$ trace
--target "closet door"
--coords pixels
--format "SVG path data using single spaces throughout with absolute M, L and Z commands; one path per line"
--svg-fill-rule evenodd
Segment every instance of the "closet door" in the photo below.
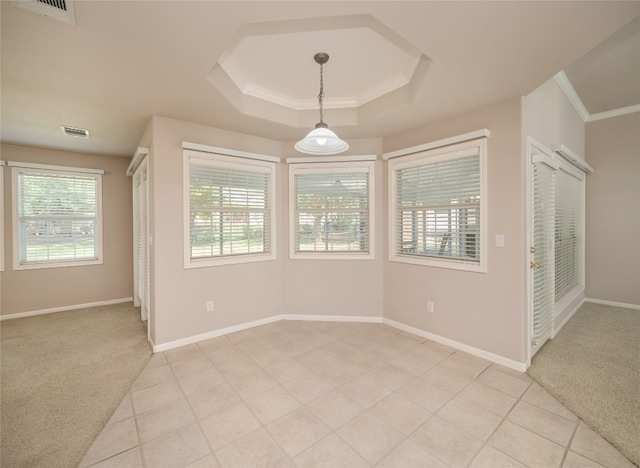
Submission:
M 532 305 L 531 356 L 533 356 L 552 335 L 554 304 L 554 231 L 555 225 L 554 184 L 555 170 L 546 156 L 542 155 L 533 155 L 532 160 L 532 210 L 533 216 L 530 255 Z
M 136 248 L 135 269 L 136 275 L 135 282 L 135 304 L 140 306 L 142 320 L 148 320 L 150 299 L 149 288 L 149 253 L 148 230 L 148 170 L 146 161 L 139 166 L 134 175 L 134 222 L 135 226 L 134 230 L 136 238 L 135 241 Z

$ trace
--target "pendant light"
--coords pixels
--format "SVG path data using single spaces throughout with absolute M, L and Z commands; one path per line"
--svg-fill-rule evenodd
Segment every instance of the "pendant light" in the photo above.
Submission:
M 316 124 L 315 129 L 308 133 L 306 137 L 294 145 L 296 150 L 303 153 L 317 155 L 329 155 L 341 153 L 347 150 L 349 146 L 346 142 L 342 140 L 332 131 L 328 128 L 327 124 L 323 122 L 323 100 L 324 96 L 323 83 L 323 66 L 329 59 L 329 55 L 321 52 L 314 55 L 314 59 L 320 66 L 320 91 L 318 96 L 320 113 L 320 122 Z

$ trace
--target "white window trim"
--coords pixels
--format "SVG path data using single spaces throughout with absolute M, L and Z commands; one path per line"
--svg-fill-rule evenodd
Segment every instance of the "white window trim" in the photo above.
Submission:
M 490 136 L 490 132 L 487 128 L 478 130 L 427 143 L 420 145 L 389 152 L 383 154 L 383 159 L 387 160 L 417 153 L 422 153 L 434 149 L 446 147 L 449 147 L 456 144 L 478 139 L 485 138 Z
M 195 143 L 183 141 L 182 146 L 183 150 L 193 150 L 197 152 L 206 153 L 217 155 L 240 158 L 276 163 L 280 162 L 280 158 L 275 156 L 261 154 L 235 150 L 217 147 Z
M 395 157 L 389 161 L 388 173 L 389 233 L 389 260 L 395 262 L 482 273 L 488 273 L 488 218 L 487 171 L 487 139 L 483 138 L 419 152 L 400 157 Z M 417 165 L 419 161 L 423 160 L 429 164 L 463 157 L 465 152 L 470 152 L 475 150 L 479 150 L 480 171 L 480 261 L 476 263 L 461 261 L 454 258 L 440 259 L 400 255 L 396 253 L 397 235 L 396 223 L 397 217 L 397 210 L 395 201 L 396 193 L 396 179 L 394 175 L 396 170 Z
M 12 210 L 13 258 L 13 270 L 26 270 L 56 268 L 98 265 L 103 264 L 103 219 L 102 196 L 102 178 L 104 170 L 31 163 L 8 161 L 8 166 L 12 167 Z M 88 175 L 95 176 L 97 196 L 96 205 L 97 211 L 95 231 L 96 253 L 97 259 L 66 261 L 51 261 L 20 263 L 19 250 L 18 177 L 19 169 L 26 169 L 35 172 L 57 172 L 61 174 L 76 174 L 80 173 Z
M 206 152 L 187 148 L 183 142 L 183 218 L 184 268 L 188 269 L 276 260 L 276 204 L 276 162 L 262 158 L 254 158 L 246 155 L 237 156 Z M 196 161 L 200 164 L 259 172 L 269 173 L 270 227 L 270 247 L 269 252 L 263 253 L 222 256 L 218 258 L 191 259 L 190 204 L 190 171 L 191 161 Z M 218 149 L 222 152 L 239 153 L 232 150 Z
M 347 160 L 341 159 L 334 162 L 302 162 L 289 165 L 289 241 L 289 258 L 296 260 L 375 260 L 375 185 L 374 181 L 375 177 L 374 162 L 368 156 L 367 159 Z M 295 174 L 303 172 L 310 173 L 344 172 L 346 173 L 356 171 L 369 173 L 369 201 L 368 205 L 369 213 L 369 252 L 329 252 L 325 251 L 315 252 L 296 252 L 295 245 L 295 192 Z M 305 158 L 295 158 L 296 161 Z

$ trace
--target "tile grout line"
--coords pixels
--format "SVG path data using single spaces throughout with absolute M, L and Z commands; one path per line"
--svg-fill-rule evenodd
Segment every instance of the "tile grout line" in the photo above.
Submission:
M 333 354 L 330 349 L 324 349 L 332 344 L 341 343 L 351 344 L 346 340 L 351 338 L 368 336 L 367 331 L 361 332 L 351 332 L 350 328 L 339 332 L 340 336 L 336 338 L 338 331 L 334 335 L 328 332 L 337 328 L 341 325 L 336 325 L 330 328 L 318 327 L 313 329 L 290 327 L 281 327 L 281 331 L 270 333 L 267 337 L 255 332 L 255 337 L 243 339 L 238 344 L 227 338 L 230 345 L 235 349 L 239 350 L 242 355 L 258 367 L 255 371 L 261 370 L 271 379 L 276 382 L 275 386 L 260 390 L 257 394 L 244 398 L 231 382 L 235 379 L 239 379 L 253 372 L 252 370 L 231 378 L 220 371 L 210 356 L 216 352 L 205 353 L 199 342 L 192 345 L 203 355 L 211 367 L 186 374 L 182 378 L 212 368 L 221 376 L 221 382 L 213 387 L 214 388 L 224 384 L 230 388 L 239 400 L 231 406 L 242 404 L 258 423 L 258 427 L 218 448 L 220 450 L 263 429 L 269 438 L 280 450 L 284 456 L 282 465 L 293 462 L 294 458 L 309 450 L 317 444 L 325 440 L 333 435 L 346 445 L 364 460 L 363 455 L 345 439 L 338 434 L 339 430 L 360 416 L 367 413 L 385 425 L 402 435 L 401 439 L 378 460 L 370 466 L 379 464 L 392 454 L 398 447 L 408 441 L 416 444 L 432 456 L 446 464 L 444 460 L 430 451 L 423 445 L 412 440 L 413 435 L 418 431 L 420 427 L 430 420 L 455 398 L 459 398 L 466 403 L 501 418 L 499 423 L 485 439 L 481 438 L 462 428 L 446 419 L 447 422 L 457 429 L 482 443 L 474 452 L 466 467 L 474 462 L 485 447 L 490 447 L 510 459 L 519 460 L 506 453 L 490 444 L 489 441 L 506 421 L 530 433 L 561 447 L 562 445 L 546 436 L 509 419 L 515 408 L 520 404 L 525 403 L 550 414 L 574 423 L 573 429 L 567 443 L 563 447 L 563 453 L 559 467 L 565 462 L 581 422 L 579 418 L 575 421 L 535 403 L 524 400 L 525 396 L 536 383 L 530 377 L 526 380 L 517 376 L 500 370 L 495 363 L 473 360 L 464 355 L 458 354 L 456 350 L 450 351 L 446 348 L 432 348 L 442 352 L 449 353 L 435 363 L 427 359 L 426 361 L 433 365 L 427 369 L 416 374 L 393 364 L 393 360 L 410 352 L 422 345 L 431 341 L 429 340 L 416 341 L 414 345 L 407 348 L 403 345 L 388 345 L 385 340 L 389 340 L 395 336 L 402 336 L 402 332 L 391 335 L 379 333 L 370 338 L 370 342 L 362 348 L 356 346 L 346 354 Z M 313 411 L 309 405 L 333 391 L 337 391 L 348 398 L 353 399 L 343 388 L 346 384 L 363 376 L 372 379 L 390 392 L 380 400 L 369 406 L 363 406 L 357 400 L 356 403 L 364 409 L 335 428 L 324 422 L 320 415 Z M 266 426 L 285 417 L 302 408 L 305 409 L 329 429 L 329 432 L 298 453 L 290 457 L 282 445 L 274 437 Z M 393 395 L 396 395 L 427 411 L 431 414 L 415 428 L 408 433 L 398 429 L 392 424 L 373 412 L 374 408 L 381 402 Z M 288 392 L 300 405 L 266 424 L 262 422 L 252 407 L 247 404 L 247 400 L 259 396 L 274 388 L 281 388 Z M 368 367 L 365 363 L 364 367 L 356 366 L 358 370 L 357 374 L 349 376 L 346 380 L 336 384 L 333 380 L 329 380 L 316 372 L 334 363 L 344 363 L 351 357 L 381 345 L 386 345 L 389 349 L 376 357 L 377 361 L 376 366 Z M 515 399 L 515 401 L 504 414 L 498 414 L 467 400 L 460 395 L 474 383 L 480 384 L 498 393 Z M 441 405 L 433 412 L 410 398 L 406 397 L 397 391 L 418 380 L 426 382 L 451 394 L 445 403 Z M 331 389 L 315 396 L 309 401 L 304 402 L 297 396 L 291 393 L 285 385 L 289 382 L 308 375 L 312 373 L 330 384 Z M 202 418 L 197 416 L 193 405 L 189 399 L 174 366 L 175 363 L 191 359 L 188 353 L 182 358 L 172 362 L 162 353 L 171 372 L 173 382 L 180 387 L 181 399 L 185 400 L 199 430 L 206 442 L 210 454 L 216 462 L 220 463 L 201 423 L 202 419 L 208 418 L 224 410 L 215 411 Z M 271 342 L 271 337 L 280 335 L 282 333 L 301 334 L 303 338 L 294 338 L 285 342 L 279 342 L 279 344 L 291 343 L 303 339 L 308 336 L 319 334 L 327 335 L 334 339 L 327 343 L 325 338 L 318 338 L 312 345 L 311 349 L 295 355 L 290 355 Z M 502 389 L 479 381 L 486 374 L 491 370 L 505 376 L 528 383 L 524 389 L 517 398 Z M 454 393 L 424 378 L 431 370 L 438 367 L 461 377 L 468 381 Z M 397 388 L 392 387 L 383 380 L 381 375 L 377 378 L 371 376 L 369 373 L 385 365 L 391 365 L 413 376 Z M 282 352 L 287 356 L 283 360 L 262 364 L 255 360 L 253 356 L 260 352 L 261 346 L 248 346 L 240 347 L 243 343 L 248 343 L 254 339 L 258 339 L 264 342 L 266 346 L 272 347 Z M 137 416 L 173 403 L 169 402 L 144 412 L 139 415 L 136 411 L 133 400 L 133 392 L 130 388 L 125 398 L 130 398 L 138 445 L 102 460 L 96 462 L 91 466 L 119 455 L 137 447 L 140 453 L 140 457 L 143 467 L 148 466 L 142 449 L 141 428 Z M 292 379 L 281 381 L 274 376 L 268 369 L 284 361 L 292 361 L 307 369 L 303 374 Z M 312 368 L 297 359 L 301 356 L 314 351 L 321 351 L 328 354 L 332 359 Z M 459 359 L 482 366 L 484 368 L 470 380 L 465 372 L 470 368 L 464 366 L 456 367 L 453 363 L 459 363 Z M 147 443 L 188 426 L 193 423 L 190 422 L 177 428 L 173 428 L 166 434 L 152 438 Z M 509 390 L 517 391 L 518 385 L 513 390 L 508 380 L 503 387 Z M 165 382 L 159 382 L 135 391 L 140 391 L 160 384 Z M 206 456 L 189 463 L 194 463 L 210 456 Z M 455 356 L 457 359 L 446 361 Z M 144 368 L 141 373 L 148 369 Z M 351 333 L 346 333 L 348 329 Z

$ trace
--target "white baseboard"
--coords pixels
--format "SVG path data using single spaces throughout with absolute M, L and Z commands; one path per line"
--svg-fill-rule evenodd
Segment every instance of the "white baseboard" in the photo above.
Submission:
M 284 319 L 282 315 L 274 316 L 254 321 L 220 329 L 168 342 L 160 344 L 153 344 L 152 347 L 154 353 L 165 351 L 175 348 L 222 336 L 232 333 L 252 328 L 270 323 Z
M 346 322 L 369 323 L 383 323 L 383 317 L 351 316 L 336 316 L 314 315 L 292 314 L 286 314 L 281 316 L 283 320 L 291 320 L 314 321 L 325 321 Z
M 379 323 L 383 321 L 382 317 L 350 316 L 336 316 L 314 315 L 292 314 L 282 314 L 242 324 L 184 338 L 152 346 L 153 352 L 160 352 L 186 345 L 195 343 L 209 339 L 252 328 L 281 320 L 323 321 L 350 322 Z
M 383 323 L 393 327 L 451 347 L 504 366 L 522 372 L 526 371 L 526 363 L 522 363 L 476 348 L 388 319 L 382 317 L 306 315 L 300 314 L 283 314 L 217 330 L 180 339 L 156 345 L 152 344 L 153 353 L 156 353 L 218 337 L 282 320 L 323 321 L 370 323 Z
M 399 329 L 445 345 L 467 353 L 509 368 L 521 372 L 525 372 L 528 365 L 524 362 L 519 362 L 464 344 L 408 325 L 385 318 L 383 323 Z
M 584 303 L 587 299 L 582 299 L 566 316 L 558 326 L 553 328 L 553 334 L 552 338 L 554 338 L 565 325 L 573 316 L 577 311 Z
M 65 306 L 31 311 L 4 315 L 0 315 L 0 321 L 33 316 L 55 313 L 64 311 L 81 309 L 100 306 L 131 302 L 134 300 L 131 296 L 126 298 L 122 298 L 97 302 Z
M 585 298 L 585 302 L 589 302 L 599 304 L 625 308 L 636 310 L 640 310 L 640 305 L 635 304 L 631 304 L 602 300 L 589 298 Z

